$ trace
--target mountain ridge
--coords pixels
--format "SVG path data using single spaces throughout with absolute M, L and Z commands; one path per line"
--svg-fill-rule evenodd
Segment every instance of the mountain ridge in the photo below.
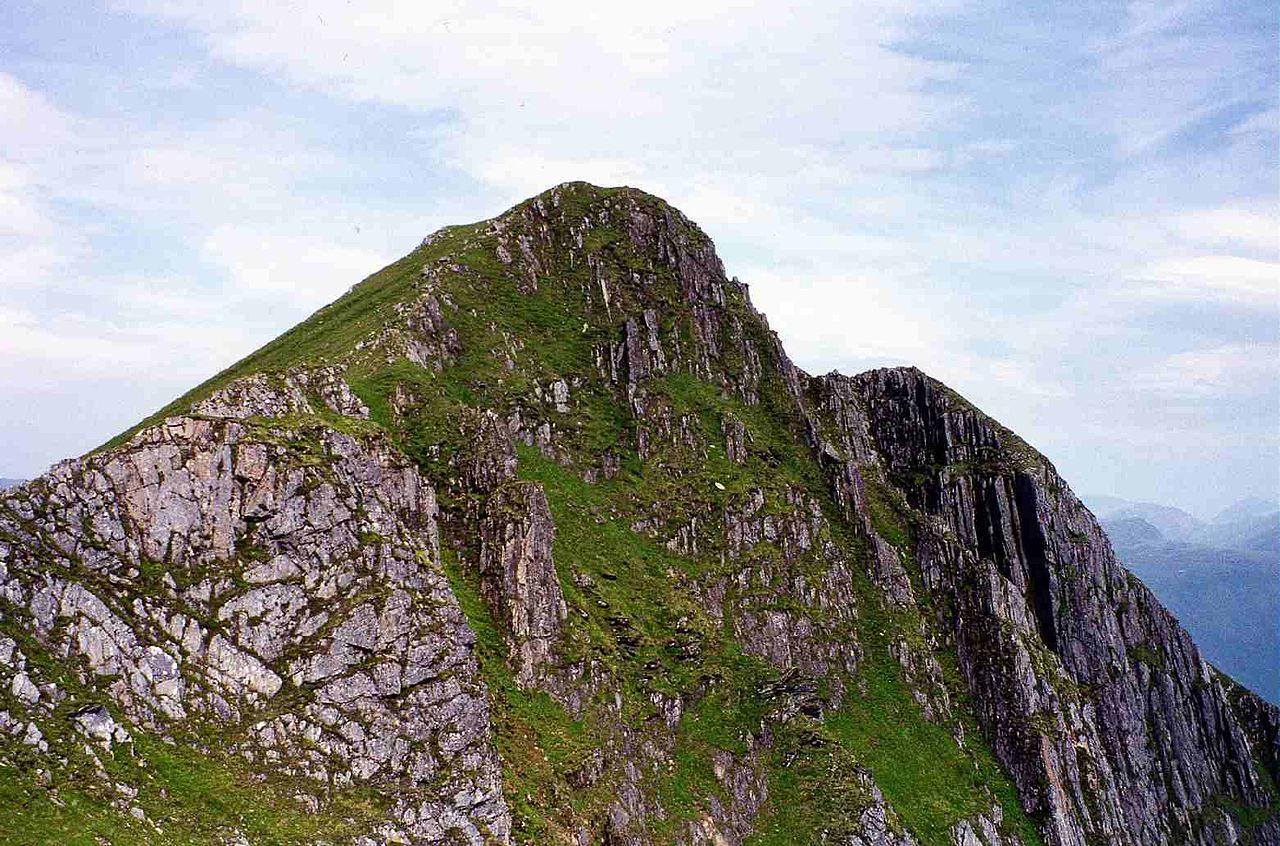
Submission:
M 1280 506 L 1261 498 L 1249 497 L 1239 500 L 1209 520 L 1203 520 L 1179 508 L 1157 503 L 1126 500 L 1121 498 L 1097 495 L 1084 497 L 1104 523 L 1133 518 L 1143 519 L 1153 525 L 1169 540 L 1202 544 L 1208 546 L 1280 553 Z
M 1252 520 L 1206 526 L 1190 534 L 1191 540 L 1169 540 L 1153 525 L 1139 517 L 1112 514 L 1103 514 L 1100 521 L 1120 561 L 1147 584 L 1190 630 L 1204 653 L 1214 664 L 1273 703 L 1280 702 L 1280 631 L 1275 624 L 1280 621 L 1280 566 L 1276 546 L 1278 530 L 1275 518 L 1264 514 Z M 1263 624 L 1241 626 L 1241 619 Z M 1213 540 L 1226 540 L 1221 546 L 1210 545 Z
M 1276 842 L 1277 711 L 1210 670 L 1178 622 L 1117 565 L 1101 529 L 1043 455 L 914 367 L 812 377 L 795 367 L 740 283 L 727 277 L 708 236 L 675 209 L 644 192 L 567 183 L 481 223 L 447 228 L 271 343 L 101 447 L 0 500 L 0 671 L 8 675 L 3 766 L 34 813 L 4 822 L 33 843 L 45 819 L 77 822 L 126 842 L 314 842 L 325 835 L 356 843 L 856 844 L 860 846 Z M 224 814 L 191 784 L 226 784 L 254 813 Z M 59 754 L 87 774 L 68 785 Z M 62 813 L 48 794 L 81 797 Z

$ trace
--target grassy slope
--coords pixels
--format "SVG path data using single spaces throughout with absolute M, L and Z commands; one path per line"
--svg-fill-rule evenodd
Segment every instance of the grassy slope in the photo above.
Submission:
M 669 518 L 684 512 L 717 513 L 736 496 L 758 486 L 775 496 L 787 485 L 797 485 L 827 503 L 826 485 L 786 413 L 780 385 L 768 385 L 760 407 L 725 399 L 718 388 L 681 374 L 654 385 L 655 398 L 699 419 L 703 444 L 717 445 L 720 414 L 730 412 L 746 423 L 756 447 L 746 468 L 727 461 L 721 448 L 686 455 L 673 448 L 647 465 L 628 452 L 617 480 L 589 485 L 577 473 L 528 450 L 521 453 L 521 476 L 545 485 L 557 524 L 556 557 L 577 637 L 575 648 L 605 659 L 624 681 L 631 702 L 644 702 L 649 689 L 679 693 L 693 702 L 678 731 L 679 741 L 672 769 L 650 786 L 670 812 L 669 826 L 696 815 L 702 802 L 720 789 L 709 766 L 713 749 L 745 752 L 743 737 L 758 730 L 765 713 L 756 689 L 775 674 L 742 652 L 730 634 L 689 601 L 685 584 L 712 576 L 720 565 L 715 549 L 700 558 L 675 555 L 628 528 L 657 502 Z M 771 803 L 756 843 L 806 843 L 845 824 L 859 805 L 830 800 L 856 795 L 850 783 L 831 778 L 832 762 L 856 762 L 869 768 L 906 823 L 924 843 L 946 843 L 946 830 L 959 819 L 987 810 L 990 786 L 1029 843 L 1038 839 L 989 753 L 971 740 L 969 751 L 958 747 L 948 731 L 925 721 L 885 643 L 869 643 L 866 695 L 852 696 L 845 710 L 812 727 L 785 726 L 771 760 Z M 413 390 L 427 395 L 433 418 L 431 438 L 408 438 L 407 449 L 435 447 L 455 429 L 438 421 L 461 416 L 455 406 L 478 396 L 483 382 L 488 404 L 528 398 L 533 383 L 568 374 L 596 380 L 588 355 L 592 343 L 618 334 L 584 306 L 582 271 L 562 265 L 563 284 L 545 282 L 534 296 L 519 295 L 501 267 L 477 248 L 465 262 L 480 274 L 468 290 L 456 290 L 464 348 L 482 352 L 497 340 L 481 320 L 466 324 L 467 298 L 479 303 L 484 317 L 530 342 L 519 374 L 503 374 L 505 391 L 493 390 L 499 375 L 465 361 L 436 379 L 408 378 Z M 535 843 L 573 812 L 599 806 L 608 796 L 574 790 L 566 779 L 591 747 L 590 737 L 601 728 L 571 720 L 549 702 L 516 691 L 502 665 L 499 639 L 479 602 L 467 603 L 477 629 L 492 631 L 486 670 L 499 694 L 496 709 L 507 722 L 504 754 L 521 830 Z M 587 465 L 601 446 L 626 441 L 632 425 L 613 399 L 586 389 L 568 420 L 555 420 L 575 456 Z M 404 371 L 392 378 L 378 373 L 361 383 L 374 407 Z M 912 622 L 885 614 L 858 634 L 882 624 L 886 631 L 909 630 Z M 630 722 L 639 727 L 656 718 L 651 709 L 636 705 Z M 461 595 L 476 592 L 460 567 L 453 576 Z M 877 606 L 877 591 L 864 579 L 865 606 Z M 593 586 L 588 592 L 576 586 L 573 575 L 587 574 Z M 620 249 L 609 258 L 625 268 L 633 259 Z M 671 297 L 671 293 L 659 278 L 655 297 Z M 439 460 L 420 451 L 424 465 Z M 601 234 L 606 249 L 617 241 Z
M 755 447 L 744 468 L 725 460 L 723 449 L 671 454 L 644 465 L 633 452 L 622 455 L 624 471 L 615 481 L 587 486 L 578 473 L 526 451 L 521 456 L 520 475 L 545 485 L 557 524 L 556 559 L 571 612 L 572 650 L 604 659 L 624 684 L 627 721 L 642 733 L 657 719 L 646 692 L 678 693 L 693 702 L 681 723 L 672 767 L 649 778 L 644 787 L 663 802 L 670 816 L 655 825 L 668 830 L 693 817 L 718 787 L 709 760 L 714 749 L 745 752 L 744 739 L 766 716 L 757 689 L 776 674 L 742 652 L 728 631 L 691 602 L 686 585 L 713 576 L 722 565 L 718 555 L 678 556 L 628 528 L 656 502 L 669 514 L 695 510 L 715 513 L 734 497 L 760 486 L 776 508 L 784 485 L 801 487 L 822 502 L 840 541 L 856 556 L 863 555 L 831 508 L 820 470 L 806 453 L 778 384 L 766 384 L 762 404 L 751 408 L 688 376 L 672 376 L 654 390 L 676 412 L 697 415 L 706 445 L 719 444 L 718 415 L 729 410 L 748 425 Z M 585 269 L 561 263 L 533 296 L 520 295 L 477 225 L 449 229 L 435 241 L 374 275 L 294 329 L 146 420 L 140 426 L 173 414 L 239 375 L 340 358 L 383 323 L 390 307 L 411 297 L 422 266 L 448 254 L 474 272 L 450 291 L 459 309 L 446 313 L 465 350 L 459 362 L 436 376 L 404 362 L 390 367 L 357 364 L 349 374 L 354 386 L 402 449 L 443 484 L 453 455 L 466 451 L 457 426 L 467 406 L 502 407 L 529 397 L 533 385 L 573 374 L 587 379 L 570 415 L 555 422 L 575 455 L 585 461 L 605 446 L 628 440 L 632 424 L 616 401 L 599 387 L 590 355 L 592 344 L 617 337 L 620 326 L 585 308 Z M 777 743 L 768 755 L 770 795 L 754 844 L 818 843 L 822 835 L 848 826 L 865 799 L 850 774 L 852 764 L 869 768 L 904 822 L 924 844 L 941 844 L 954 821 L 987 808 L 990 787 L 1031 844 L 1039 840 L 1011 798 L 1012 790 L 972 731 L 967 751 L 922 716 L 883 640 L 873 632 L 910 632 L 915 622 L 880 609 L 877 591 L 862 578 L 864 625 L 857 635 L 866 648 L 865 693 L 850 696 L 845 709 L 821 722 L 799 719 L 777 729 Z M 455 558 L 448 573 L 479 637 L 480 662 L 493 692 L 495 724 L 520 840 L 539 844 L 577 818 L 589 818 L 611 799 L 606 785 L 575 789 L 571 777 L 608 727 L 592 714 L 576 722 L 547 697 L 519 691 L 502 659 L 501 639 L 478 596 L 473 574 Z M 615 267 L 629 268 L 643 259 L 628 253 L 615 231 L 597 230 L 591 244 Z M 503 329 L 526 341 L 518 373 L 503 372 L 488 353 L 499 346 Z M 403 421 L 391 418 L 388 398 L 399 383 L 421 399 L 420 412 Z M 207 776 L 220 793 L 235 797 L 236 776 L 213 766 Z M 661 273 L 650 294 L 675 306 L 674 281 Z M 290 822 L 271 825 L 283 842 L 295 842 Z M 205 827 L 218 825 L 220 804 L 209 802 Z M 577 587 L 574 574 L 590 575 L 593 588 Z M 210 793 L 193 787 L 193 808 Z M 170 793 L 189 779 L 174 772 Z M 256 796 L 268 810 L 274 806 L 266 793 Z

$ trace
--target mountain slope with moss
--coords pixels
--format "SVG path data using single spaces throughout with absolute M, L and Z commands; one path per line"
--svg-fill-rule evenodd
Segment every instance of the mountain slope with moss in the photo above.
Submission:
M 1280 843 L 1276 788 L 1280 715 L 1207 665 L 1178 623 L 1117 563 L 1099 527 L 1042 455 L 939 383 L 911 368 L 813 377 L 797 369 L 703 232 L 667 203 L 639 191 L 568 183 L 486 222 L 444 229 L 295 328 L 91 454 L 0 496 L 0 787 L 11 813 L 0 817 L 0 842 L 21 843 L 810 844 L 909 846 Z

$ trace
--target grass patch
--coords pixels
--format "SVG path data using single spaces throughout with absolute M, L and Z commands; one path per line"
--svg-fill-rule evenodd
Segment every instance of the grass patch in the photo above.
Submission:
M 599 791 L 582 793 L 566 799 L 577 792 L 568 781 L 600 743 L 588 722 L 573 718 L 545 693 L 521 690 L 506 660 L 506 649 L 498 627 L 480 595 L 477 575 L 464 569 L 456 554 L 446 549 L 444 569 L 455 594 L 477 637 L 477 659 L 489 689 L 496 746 L 503 764 L 504 789 L 513 815 L 513 832 L 519 843 L 538 844 L 552 842 L 564 835 L 572 819 L 570 810 L 580 811 L 602 804 L 607 795 Z
M 171 746 L 135 730 L 133 748 L 119 746 L 103 759 L 112 780 L 129 784 L 139 792 L 131 804 L 144 810 L 148 820 L 138 821 L 111 805 L 110 787 L 91 775 L 87 766 L 60 769 L 55 793 L 35 783 L 31 769 L 0 764 L 0 806 L 22 812 L 0 815 L 0 842 L 17 846 L 41 846 L 52 843 L 98 845 L 102 838 L 116 846 L 148 844 L 221 846 L 233 832 L 242 832 L 252 843 L 276 846 L 354 837 L 385 816 L 387 798 L 370 785 L 345 789 L 322 801 L 319 812 L 313 812 L 293 797 L 296 792 L 317 793 L 321 787 L 313 782 L 279 776 L 253 777 L 248 766 L 218 753 L 179 745 Z

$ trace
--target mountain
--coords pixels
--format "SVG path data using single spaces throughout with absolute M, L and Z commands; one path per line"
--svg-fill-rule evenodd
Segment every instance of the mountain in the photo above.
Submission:
M 912 368 L 811 376 L 796 368 L 702 231 L 669 205 L 639 190 L 563 184 L 489 221 L 444 229 L 289 332 L 94 452 L 0 497 L 0 706 L 0 838 L 10 843 L 699 844 L 906 846 L 1279 843 L 1280 712 L 1209 666 L 1175 618 L 1117 562 L 1099 525 L 1043 456 L 939 382 Z
M 1280 556 L 1280 511 L 1252 516 L 1240 517 L 1229 520 L 1220 519 L 1209 525 L 1193 536 L 1193 540 L 1204 545 L 1232 549 L 1242 549 L 1269 554 L 1273 560 Z
M 1140 519 L 1154 526 L 1166 540 L 1190 542 L 1209 547 L 1250 550 L 1280 555 L 1280 508 L 1277 503 L 1254 497 L 1241 499 L 1217 515 L 1212 521 L 1206 522 L 1178 508 L 1149 502 L 1137 502 L 1109 496 L 1091 495 L 1084 498 L 1103 523 L 1111 524 L 1130 519 Z
M 23 483 L 26 480 L 5 478 L 0 478 L 0 490 L 11 488 Z
M 1153 526 L 1168 540 L 1190 540 L 1207 528 L 1205 522 L 1183 510 L 1170 506 L 1147 502 L 1137 502 L 1114 497 L 1091 495 L 1084 498 L 1101 520 L 1108 522 L 1126 519 L 1141 519 Z
M 1122 563 L 1143 580 L 1189 629 L 1208 659 L 1236 679 L 1275 703 L 1280 703 L 1280 556 L 1263 542 L 1244 535 L 1241 549 L 1167 540 L 1154 526 L 1139 518 L 1102 519 L 1102 525 Z
M 1150 544 L 1162 544 L 1167 542 L 1163 534 L 1154 526 L 1142 518 L 1134 517 L 1123 517 L 1111 520 L 1102 519 L 1101 524 L 1114 548 L 1119 555 L 1121 550 Z
M 1280 512 L 1280 502 L 1265 499 L 1258 497 L 1245 497 L 1235 502 L 1216 516 L 1213 522 L 1221 524 L 1228 524 L 1255 518 L 1271 518 Z
M 1258 498 L 1242 499 L 1207 523 L 1172 507 L 1102 496 L 1088 497 L 1121 562 L 1142 579 L 1188 628 L 1209 660 L 1236 679 L 1275 703 L 1280 703 L 1280 514 L 1274 504 Z M 1168 537 L 1153 521 L 1173 531 Z

